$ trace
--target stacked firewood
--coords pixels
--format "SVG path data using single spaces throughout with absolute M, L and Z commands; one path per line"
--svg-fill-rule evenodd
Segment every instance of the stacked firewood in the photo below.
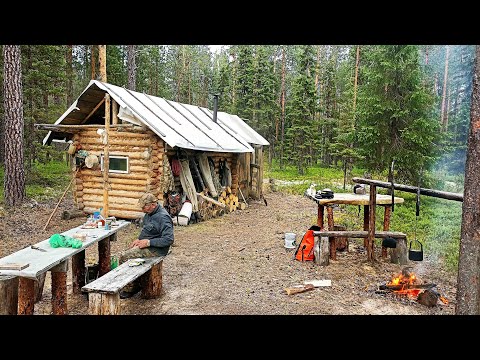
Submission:
M 219 202 L 226 205 L 226 211 L 229 212 L 236 211 L 234 210 L 239 209 L 243 210 L 246 208 L 246 204 L 242 202 L 239 202 L 238 196 L 234 194 L 229 186 L 221 188 L 223 189 L 218 199 Z
M 225 205 L 208 196 L 203 192 L 197 193 L 198 205 L 199 209 L 197 213 L 197 217 L 200 221 L 204 221 L 220 216 L 224 215 L 226 207 Z

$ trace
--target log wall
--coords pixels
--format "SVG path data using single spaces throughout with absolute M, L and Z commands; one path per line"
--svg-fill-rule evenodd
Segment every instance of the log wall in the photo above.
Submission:
M 129 156 L 129 173 L 108 173 L 108 215 L 128 219 L 135 219 L 143 217 L 144 213 L 137 207 L 138 200 L 143 193 L 152 191 L 163 204 L 165 198 L 162 190 L 163 162 L 177 156 L 177 149 L 169 146 L 159 137 L 149 129 L 137 127 L 129 130 L 113 127 L 109 129 L 109 156 Z M 211 157 L 215 164 L 215 170 L 218 175 L 220 162 L 226 160 L 231 170 L 232 180 L 231 192 L 239 197 L 239 186 L 244 195 L 257 198 L 261 192 L 261 178 L 259 174 L 263 169 L 263 162 L 255 167 L 250 166 L 261 153 L 261 146 L 260 151 L 256 148 L 256 153 L 232 153 L 206 152 L 207 156 Z M 99 161 L 99 166 L 91 169 L 84 167 L 77 172 L 74 184 L 74 198 L 77 208 L 88 214 L 98 211 L 103 205 L 103 188 L 104 180 Z M 81 149 L 99 157 L 103 154 L 105 146 L 102 141 L 102 137 L 93 129 L 84 129 L 74 135 L 73 141 L 81 145 Z M 183 192 L 181 186 L 179 177 L 174 177 L 174 183 L 178 192 Z M 182 149 L 182 153 L 186 152 L 192 156 L 196 155 L 197 151 Z
M 142 132 L 129 132 L 119 128 L 109 128 L 109 156 L 129 156 L 129 173 L 108 173 L 108 201 L 109 215 L 121 218 L 132 219 L 141 218 L 144 214 L 138 206 L 138 200 L 143 193 L 150 192 L 154 194 L 163 202 L 163 192 L 159 191 L 161 180 L 165 150 L 164 141 L 151 131 L 145 128 Z M 99 165 L 91 169 L 84 167 L 77 172 L 74 190 L 74 198 L 78 208 L 86 213 L 92 213 L 99 210 L 103 205 L 103 173 Z M 104 153 L 104 146 L 102 138 L 95 130 L 86 129 L 74 135 L 73 141 L 79 143 L 84 150 L 99 157 Z

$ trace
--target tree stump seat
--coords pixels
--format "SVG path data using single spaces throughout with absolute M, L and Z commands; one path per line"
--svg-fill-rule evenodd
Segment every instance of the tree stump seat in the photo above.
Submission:
M 144 258 L 145 262 L 143 264 L 135 266 L 130 266 L 128 260 L 111 271 L 82 287 L 82 292 L 87 292 L 89 300 L 89 313 L 93 315 L 116 315 L 120 314 L 120 290 L 138 278 L 141 278 L 142 293 L 141 296 L 145 299 L 151 299 L 159 297 L 162 289 L 162 267 L 164 256 L 158 257 Z

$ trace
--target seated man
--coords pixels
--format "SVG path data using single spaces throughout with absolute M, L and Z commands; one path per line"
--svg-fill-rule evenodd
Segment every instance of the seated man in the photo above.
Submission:
M 143 220 L 143 226 L 138 238 L 131 243 L 129 248 L 121 252 L 118 257 L 119 264 L 123 263 L 129 259 L 150 257 L 165 256 L 169 253 L 169 250 L 174 241 L 174 236 L 173 223 L 172 219 L 166 210 L 158 202 L 156 197 L 150 193 L 146 193 L 140 198 L 138 203 L 142 210 L 145 214 Z M 122 299 L 131 297 L 141 289 L 139 278 L 130 284 L 124 287 L 120 294 Z

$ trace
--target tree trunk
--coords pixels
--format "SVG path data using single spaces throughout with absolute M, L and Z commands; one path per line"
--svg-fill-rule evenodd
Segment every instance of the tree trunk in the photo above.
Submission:
M 127 86 L 129 90 L 135 91 L 136 89 L 136 55 L 135 57 L 136 46 L 134 45 L 128 45 L 127 48 L 127 56 L 128 78 L 128 82 Z
M 450 46 L 446 45 L 445 66 L 444 72 L 443 91 L 442 97 L 441 114 L 441 119 L 442 129 L 445 133 L 446 129 L 445 114 L 446 100 L 446 96 L 447 92 L 446 91 L 447 87 L 448 75 L 448 69 L 449 51 L 449 47 Z
M 100 81 L 105 82 L 107 82 L 107 78 L 106 61 L 106 45 L 98 45 L 99 53 L 99 65 Z
M 355 120 L 356 102 L 357 89 L 358 77 L 359 61 L 360 51 L 360 47 L 358 44 L 356 52 L 355 73 L 354 84 L 353 107 L 353 117 Z
M 21 49 L 20 45 L 5 45 L 3 50 L 4 56 L 4 80 L 3 84 L 4 102 L 5 134 L 5 165 L 4 188 L 4 198 L 7 206 L 14 206 L 22 203 L 25 197 L 24 147 L 23 143 L 24 131 L 23 104 L 22 74 L 21 67 Z
M 72 66 L 73 60 L 73 45 L 69 45 L 67 46 L 66 59 L 67 65 L 66 69 L 67 81 L 67 106 L 70 106 L 73 102 L 73 70 Z
M 96 66 L 95 45 L 92 45 L 91 48 L 91 79 L 94 80 L 96 79 Z
M 477 201 L 480 197 L 480 188 L 478 184 L 479 173 L 478 166 L 480 162 L 480 89 L 479 79 L 480 75 L 480 46 L 477 44 L 473 79 L 473 86 L 470 115 L 470 123 L 465 170 L 464 195 L 462 214 L 462 220 L 458 268 L 457 291 L 455 313 L 458 315 L 480 315 L 480 234 L 478 230 L 480 223 L 480 202 Z
M 285 105 L 286 83 L 286 68 L 285 49 L 283 45 L 282 50 L 282 64 L 281 87 L 281 140 L 280 163 L 280 169 L 283 169 L 284 143 L 284 138 L 285 116 Z

